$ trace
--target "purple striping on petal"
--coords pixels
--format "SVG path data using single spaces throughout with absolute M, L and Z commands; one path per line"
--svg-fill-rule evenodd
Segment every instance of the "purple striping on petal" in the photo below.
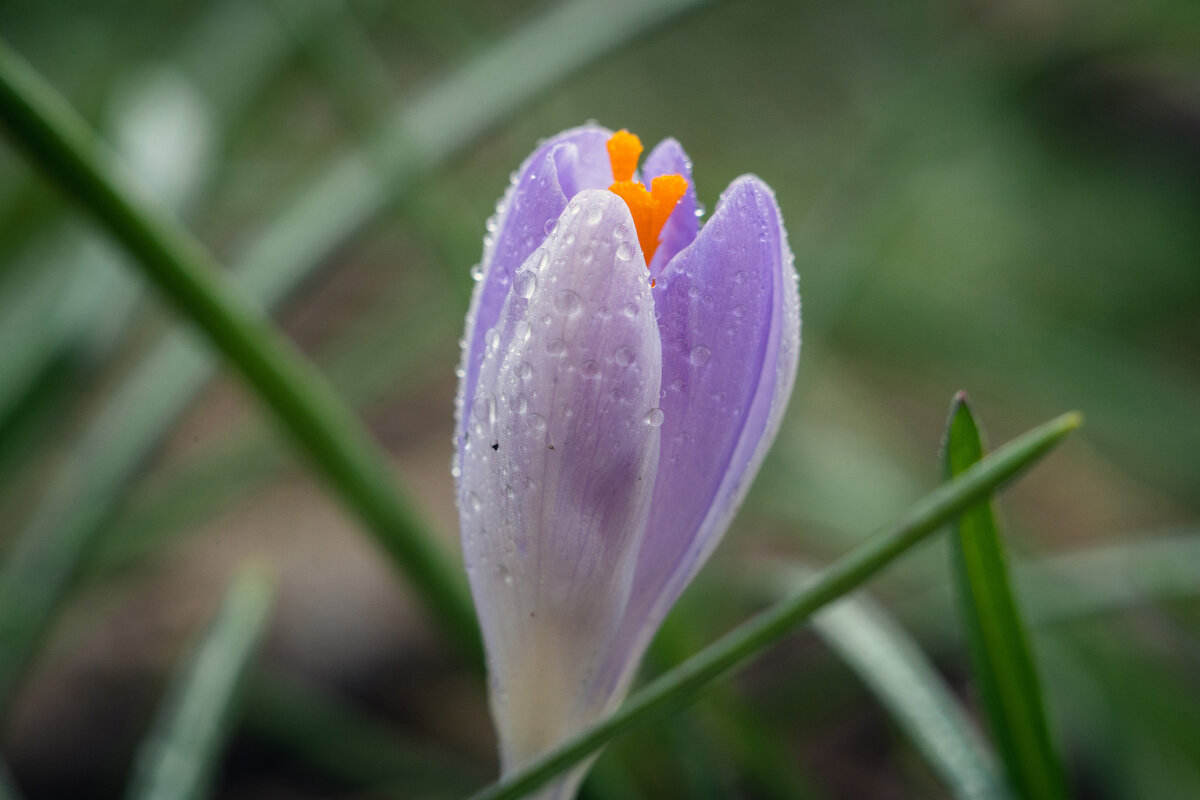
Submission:
M 570 197 L 587 188 L 607 188 L 613 179 L 605 148 L 610 131 L 595 125 L 588 125 L 564 132 L 544 142 L 523 164 L 497 211 L 495 227 L 486 241 L 481 280 L 474 288 L 466 333 L 457 406 L 456 438 L 461 445 L 466 426 L 467 407 L 474 401 L 478 371 L 484 355 L 487 333 L 495 325 L 518 268 L 547 237 L 547 225 L 560 216 Z
M 654 290 L 663 350 L 662 445 L 655 494 L 625 619 L 601 691 L 610 691 L 628 681 L 645 646 L 675 600 L 716 546 L 749 485 L 773 436 L 792 386 L 798 345 L 799 305 L 790 257 L 772 192 L 757 178 L 745 177 L 734 182 L 693 244 L 668 265 Z

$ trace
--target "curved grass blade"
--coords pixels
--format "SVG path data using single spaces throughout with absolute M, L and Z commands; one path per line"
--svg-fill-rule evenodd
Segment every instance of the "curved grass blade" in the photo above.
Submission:
M 401 195 L 421 174 L 434 168 L 517 107 L 599 55 L 706 0 L 579 0 L 555 7 L 395 113 L 364 152 L 345 153 L 333 159 L 296 198 L 241 253 L 232 270 L 242 288 L 264 308 L 273 307 L 339 245 Z M 214 371 L 214 361 L 192 336 L 182 331 L 169 336 L 130 371 L 130 375 L 92 420 L 74 454 L 54 477 L 51 488 L 0 577 L 0 712 L 6 704 L 98 531 L 113 510 L 136 469 Z M 230 32 L 222 28 L 212 34 L 215 41 Z M 243 27 L 233 26 L 233 34 L 244 35 Z
M 126 795 L 129 800 L 195 800 L 204 797 L 234 715 L 240 687 L 252 661 L 268 617 L 273 585 L 258 568 L 242 568 L 227 593 L 213 622 L 182 670 L 173 679 L 148 737 L 140 746 L 134 778 Z
M 770 607 L 636 693 L 607 718 L 474 796 L 473 800 L 511 800 L 522 797 L 580 761 L 611 740 L 692 702 L 708 684 L 738 669 L 762 650 L 778 641 L 825 606 L 860 586 L 901 554 L 929 536 L 955 516 L 989 494 L 1045 454 L 1083 421 L 1077 413 L 1068 413 L 1030 431 L 969 468 L 916 503 L 891 526 L 876 533 L 826 569 L 795 595 Z
M 186 230 L 141 201 L 106 162 L 103 148 L 75 112 L 25 62 L 0 43 L 0 114 L 17 140 L 53 179 L 94 215 L 137 257 L 143 274 L 188 318 L 238 371 L 326 481 L 404 571 L 427 606 L 468 654 L 479 648 L 472 607 L 460 571 L 426 535 L 411 502 L 401 495 L 385 456 L 310 363 L 268 323 L 263 314 L 227 282 L 212 256 Z
M 1008 796 L 989 749 L 975 726 L 918 645 L 900 625 L 867 597 L 860 595 L 844 599 L 816 615 L 813 620 L 814 629 L 860 677 L 959 800 L 1003 800 Z
M 956 521 L 952 544 L 954 572 L 975 674 L 991 730 L 1013 789 L 1029 800 L 1062 800 L 1067 797 L 1064 775 L 1052 743 L 1040 685 L 1024 624 L 1011 590 L 1006 557 L 990 502 L 986 499 L 963 512 Z M 959 394 L 953 403 L 945 443 L 945 477 L 957 477 L 976 465 L 984 455 L 980 433 L 963 394 Z

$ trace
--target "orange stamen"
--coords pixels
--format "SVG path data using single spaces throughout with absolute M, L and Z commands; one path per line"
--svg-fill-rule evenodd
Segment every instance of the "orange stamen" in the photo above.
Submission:
M 687 180 L 678 174 L 659 176 L 653 179 L 649 191 L 643 183 L 631 180 L 643 148 L 639 138 L 626 130 L 620 130 L 606 142 L 614 177 L 610 190 L 622 198 L 629 207 L 647 265 L 649 264 L 659 244 L 659 237 L 663 227 L 687 189 Z
M 631 181 L 640 156 L 644 149 L 639 137 L 626 130 L 621 130 L 614 134 L 607 142 L 607 147 L 614 176 L 614 181 L 619 182 Z

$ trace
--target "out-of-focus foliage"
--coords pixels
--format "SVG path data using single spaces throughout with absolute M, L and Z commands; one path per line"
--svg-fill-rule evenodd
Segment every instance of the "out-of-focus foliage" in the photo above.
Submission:
M 1015 582 L 1073 795 L 1079 799 L 1200 796 L 1200 425 L 1200 8 L 1188 1 L 708 2 L 637 32 L 617 30 L 600 57 L 497 116 L 480 137 L 446 146 L 435 165 L 416 147 L 403 181 L 349 207 L 337 181 L 312 186 L 338 162 L 386 175 L 367 155 L 395 115 L 415 106 L 452 122 L 497 99 L 453 92 L 462 69 L 562 17 L 556 4 L 336 0 L 7 2 L 0 6 L 0 32 L 104 133 L 155 202 L 173 210 L 228 264 L 253 260 L 263 233 L 301 202 L 300 229 L 340 220 L 321 253 L 272 252 L 283 266 L 277 320 L 368 422 L 451 546 L 455 525 L 448 465 L 456 344 L 486 219 L 512 168 L 537 139 L 589 118 L 656 140 L 675 135 L 694 158 L 699 197 L 711 209 L 721 186 L 748 168 L 776 188 L 802 278 L 804 342 L 798 387 L 781 436 L 725 545 L 670 619 L 650 668 L 661 669 L 715 638 L 761 605 L 764 565 L 822 563 L 932 487 L 945 398 L 964 388 L 997 442 L 1071 406 L 1089 418 L 1078 439 L 1001 502 Z M 118 796 L 165 683 L 246 555 L 271 561 L 281 577 L 273 624 L 216 790 L 218 797 L 457 796 L 495 768 L 481 680 L 439 637 L 344 513 L 323 495 L 234 382 L 218 374 L 162 438 L 120 439 L 141 467 L 106 483 L 62 476 L 107 476 L 125 454 L 79 444 L 138 427 L 191 390 L 168 377 L 149 395 L 131 384 L 178 318 L 143 290 L 119 254 L 4 143 L 0 148 L 0 555 L 38 525 L 88 524 L 85 559 L 0 724 L 3 757 L 26 798 Z M 804 634 L 692 709 L 609 747 L 586 787 L 593 797 L 945 797 L 953 792 L 887 709 L 821 639 Z M 948 552 L 930 545 L 871 586 L 877 605 L 911 636 L 970 715 L 980 705 L 951 596 Z M 512 46 L 488 70 L 520 88 L 544 53 Z M 362 742 L 341 760 L 319 745 L 324 730 L 340 744 Z M 75 519 L 78 485 L 102 489 Z M 162 404 L 130 408 L 126 396 Z M 157 368 L 187 372 L 179 358 Z

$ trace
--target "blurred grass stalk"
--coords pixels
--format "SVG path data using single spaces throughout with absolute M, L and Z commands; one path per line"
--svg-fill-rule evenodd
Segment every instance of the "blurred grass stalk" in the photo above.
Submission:
M 395 113 L 362 151 L 339 155 L 244 251 L 232 270 L 243 291 L 267 308 L 274 305 L 337 246 L 392 203 L 417 177 L 430 171 L 507 114 L 602 53 L 676 15 L 699 5 L 702 0 L 665 0 L 658 2 L 578 0 L 553 8 Z M 99 529 L 140 464 L 212 372 L 215 364 L 188 334 L 171 335 L 142 361 L 85 430 L 81 443 L 53 484 L 0 575 L 0 594 L 13 600 L 0 606 L 0 630 L 10 631 L 0 652 L 0 709 L 5 705 Z
M 135 772 L 127 793 L 128 800 L 196 800 L 206 795 L 237 712 L 239 695 L 265 629 L 274 585 L 260 566 L 245 566 L 237 573 L 211 625 L 194 652 L 172 680 L 151 731 L 140 747 Z
M 709 684 L 745 666 L 748 661 L 793 631 L 827 605 L 858 588 L 903 553 L 914 547 L 970 506 L 983 499 L 1054 448 L 1068 434 L 1083 422 L 1077 413 L 1067 413 L 1028 432 L 957 475 L 913 505 L 894 524 L 879 531 L 817 575 L 815 579 L 789 597 L 748 620 L 694 656 L 630 696 L 613 714 L 476 794 L 472 800 L 514 800 L 545 784 L 612 740 L 692 702 Z

